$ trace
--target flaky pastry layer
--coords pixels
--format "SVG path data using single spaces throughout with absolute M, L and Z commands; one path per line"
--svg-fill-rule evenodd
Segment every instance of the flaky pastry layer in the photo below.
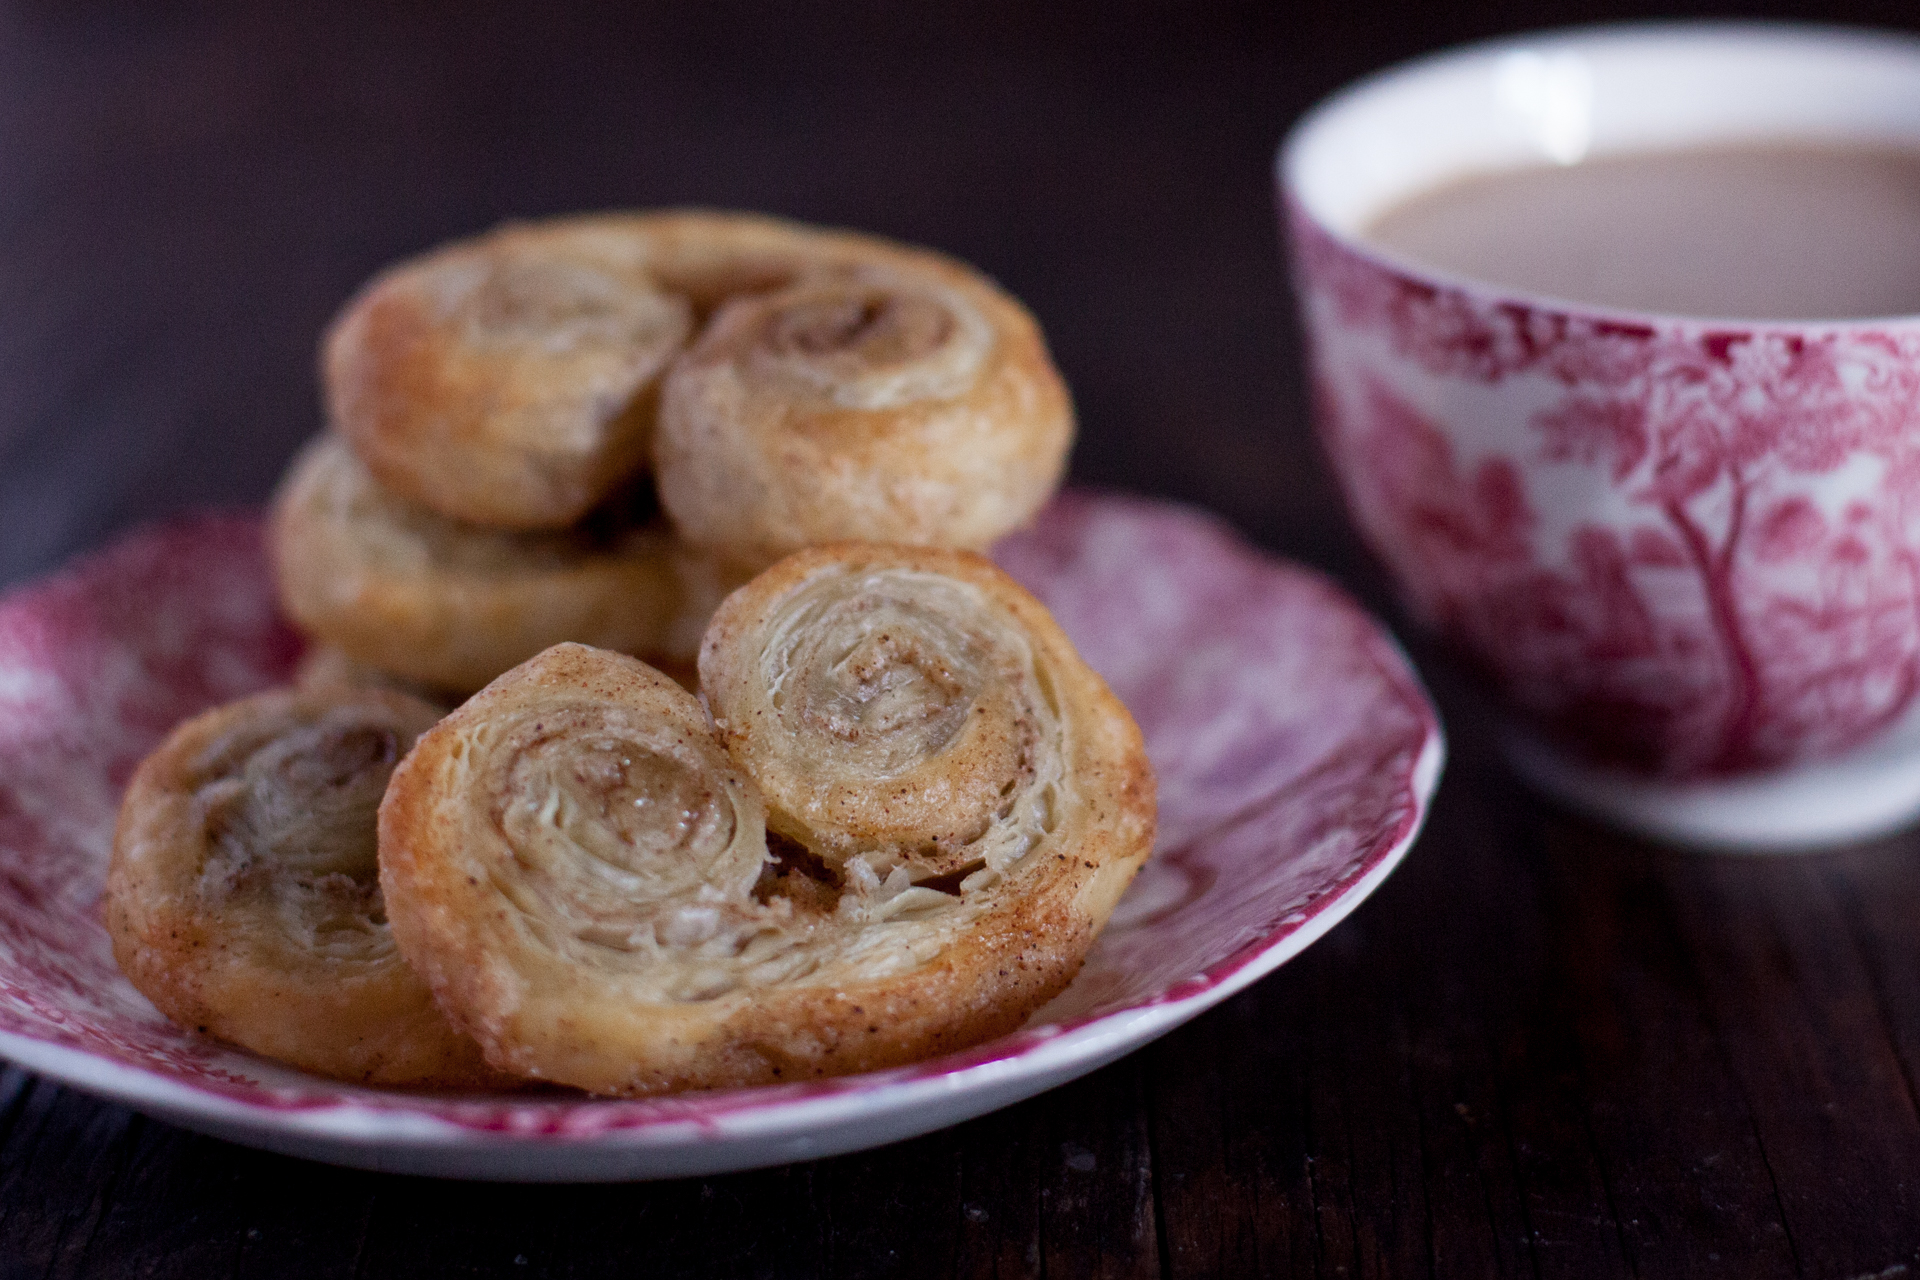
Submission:
M 122 803 L 103 911 L 118 963 L 137 988 L 173 1021 L 303 1069 L 359 1083 L 450 1088 L 498 1087 L 505 1079 L 485 1066 L 476 1044 L 452 1030 L 392 942 L 377 878 L 375 818 L 392 766 L 439 716 L 437 709 L 405 695 L 373 690 L 300 692 L 281 689 L 223 706 L 184 723 L 138 768 Z
M 1152 844 L 1153 782 L 1137 727 L 1035 601 L 981 558 L 958 553 L 843 546 L 793 557 L 728 598 L 702 648 L 702 681 L 722 723 L 645 664 L 577 645 L 558 646 L 494 682 L 419 742 L 396 772 L 381 812 L 381 869 L 397 940 L 449 1016 L 503 1069 L 617 1095 L 748 1085 L 890 1067 L 1008 1032 L 1066 984 Z M 795 782 L 788 747 L 754 750 L 758 736 L 798 733 L 810 776 Z M 791 797 L 817 785 L 834 794 L 812 809 Z M 816 638 L 792 645 L 794 625 Z
M 634 528 L 613 520 L 561 532 L 527 533 L 482 528 L 450 521 L 386 493 L 339 438 L 322 435 L 296 459 L 273 502 L 271 547 L 282 604 L 297 623 L 359 664 L 430 688 L 462 696 L 554 643 L 571 640 L 678 661 L 689 660 L 726 579 L 718 562 L 681 544 L 658 519 Z

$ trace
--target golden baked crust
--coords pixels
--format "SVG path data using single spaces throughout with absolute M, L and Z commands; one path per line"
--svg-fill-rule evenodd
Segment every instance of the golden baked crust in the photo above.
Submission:
M 1148 850 L 1153 823 L 1153 786 L 1139 731 L 1125 708 L 1077 653 L 1044 606 L 989 561 L 971 552 L 839 543 L 795 553 L 732 594 L 712 619 L 699 657 L 702 694 L 734 760 L 762 789 L 772 830 L 802 843 L 837 870 L 856 860 L 883 880 L 903 867 L 911 880 L 977 875 L 990 883 L 1044 848 L 1098 864 L 1112 898 L 1091 915 L 1097 928 Z
M 218 708 L 184 723 L 138 768 L 122 803 L 103 910 L 117 961 L 134 985 L 171 1019 L 277 1060 L 328 1076 L 368 1084 L 468 1088 L 502 1085 L 472 1042 L 456 1033 L 436 1011 L 427 988 L 403 962 L 385 922 L 376 869 L 375 812 L 391 769 L 415 738 L 438 719 L 437 709 L 404 695 L 374 690 L 307 692 L 280 689 Z
M 1153 841 L 1153 782 L 1137 727 L 1036 603 L 983 559 L 952 553 L 841 546 L 791 558 L 728 599 L 702 647 L 701 674 L 726 725 L 718 731 L 696 702 L 642 663 L 575 645 L 558 646 L 496 681 L 423 738 L 396 772 L 380 814 L 382 877 L 397 939 L 452 1021 L 480 1041 L 495 1066 L 615 1095 L 740 1086 L 883 1068 L 963 1047 L 1011 1030 L 1068 982 Z M 753 772 L 765 762 L 751 746 L 770 691 L 748 689 L 772 673 L 820 689 L 851 673 L 868 695 L 864 710 L 798 727 L 843 799 L 824 806 L 837 824 L 817 839 L 792 810 L 770 815 Z M 946 784 L 969 822 L 983 787 L 1000 798 L 978 830 L 928 838 L 923 820 L 886 827 L 889 796 L 917 809 Z M 822 632 L 806 660 L 859 650 L 835 671 L 786 667 L 793 610 Z M 854 838 L 845 793 L 865 785 L 873 821 Z M 881 633 L 859 635 L 861 614 L 887 619 Z M 952 604 L 961 611 L 929 624 L 924 611 Z M 942 782 L 937 760 L 952 747 L 950 778 Z M 783 794 L 793 790 L 776 769 L 767 782 Z
M 758 568 L 794 548 L 840 537 L 981 548 L 1031 515 L 1057 486 L 1073 431 L 1071 404 L 1031 316 L 987 278 L 953 259 L 879 238 L 748 214 L 683 210 L 586 215 L 505 226 L 400 264 L 377 276 L 340 313 L 322 345 L 322 379 L 331 421 L 391 492 L 452 519 L 505 528 L 558 528 L 573 524 L 646 465 L 663 371 L 702 323 L 708 330 L 672 378 L 672 428 L 657 448 L 667 506 L 691 539 Z
M 662 502 L 685 538 L 757 568 L 800 547 L 847 538 L 980 549 L 1024 522 L 1055 492 L 1073 436 L 1072 406 L 1035 323 L 1021 305 L 977 272 L 939 255 L 868 239 L 836 237 L 814 268 L 780 290 L 737 296 L 721 306 L 695 343 L 672 364 L 663 384 L 653 452 Z
M 300 626 L 368 668 L 460 696 L 554 643 L 571 639 L 625 651 L 689 659 L 722 582 L 718 565 L 678 543 L 660 520 L 624 529 L 615 521 L 558 532 L 515 532 L 458 524 L 386 494 L 338 438 L 323 435 L 309 444 L 291 467 L 274 502 L 269 533 L 282 605 Z
M 732 768 L 693 695 L 636 659 L 568 643 L 551 649 L 495 681 L 420 741 L 396 771 L 380 812 L 381 874 L 397 939 L 455 1025 L 471 1029 L 493 1063 L 516 1073 L 607 1092 L 637 1093 L 704 1084 L 687 1058 L 701 1048 L 677 1012 L 709 1013 L 701 943 L 714 939 L 722 916 L 747 903 L 767 856 L 763 817 L 752 785 Z M 729 954 L 713 958 L 726 971 L 736 967 L 728 928 Z
M 561 528 L 577 522 L 646 465 L 658 375 L 691 334 L 692 314 L 686 300 L 656 289 L 642 240 L 592 218 L 508 225 L 399 264 L 376 276 L 342 309 L 322 343 L 322 381 L 330 420 L 392 492 L 449 518 L 508 528 Z

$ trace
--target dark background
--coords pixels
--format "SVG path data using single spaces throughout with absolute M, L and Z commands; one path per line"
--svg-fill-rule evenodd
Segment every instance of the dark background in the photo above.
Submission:
M 1377 608 L 1391 605 L 1349 533 L 1311 442 L 1269 186 L 1273 146 L 1305 106 L 1356 75 L 1435 47 L 1530 27 L 1629 17 L 1745 14 L 1920 25 L 1914 3 L 1642 8 L 1625 4 L 1395 4 L 1379 1 L 1293 10 L 1244 4 L 646 4 L 588 7 L 0 4 L 0 582 L 40 572 L 134 522 L 195 507 L 260 503 L 296 443 L 318 426 L 311 356 L 320 326 L 360 279 L 392 258 L 513 215 L 685 203 L 754 208 L 926 242 L 978 263 L 1030 303 L 1046 327 L 1082 413 L 1075 480 L 1178 498 L 1218 510 L 1258 543 L 1330 568 Z M 253 1153 L 103 1105 L 11 1070 L 0 1076 L 0 1280 L 37 1276 L 766 1275 L 1901 1275 L 1920 1267 L 1920 840 L 1911 835 L 1817 857 L 1762 862 L 1674 855 L 1590 827 L 1527 798 L 1489 750 L 1483 710 L 1416 644 L 1448 717 L 1454 755 L 1429 829 L 1404 868 L 1354 918 L 1272 978 L 1117 1066 L 993 1117 L 873 1153 L 732 1177 L 600 1189 L 486 1187 L 366 1175 Z

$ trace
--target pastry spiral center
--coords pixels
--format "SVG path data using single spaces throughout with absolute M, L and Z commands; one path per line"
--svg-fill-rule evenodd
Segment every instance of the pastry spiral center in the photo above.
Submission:
M 872 292 L 808 298 L 775 313 L 769 325 L 767 342 L 772 351 L 819 361 L 843 360 L 853 372 L 899 365 L 921 359 L 948 341 L 954 329 L 953 319 L 946 309 L 926 297 Z
M 513 853 L 513 884 L 504 886 L 529 915 L 583 943 L 618 952 L 645 951 L 656 945 L 694 945 L 716 935 L 737 906 L 746 903 L 764 858 L 764 834 L 741 819 L 738 799 L 696 748 L 674 736 L 610 723 L 581 726 L 592 712 L 573 717 L 545 717 L 532 740 L 514 752 L 499 793 L 507 799 L 498 821 Z
M 993 330 L 983 314 L 957 291 L 930 285 L 849 280 L 803 285 L 765 299 L 763 306 L 752 343 L 753 359 L 762 368 L 822 394 L 844 408 L 878 410 L 961 394 L 970 386 L 991 345 Z
M 971 847 L 1007 816 L 1031 782 L 1045 733 L 1025 643 L 994 620 L 966 587 L 930 574 L 896 573 L 821 577 L 797 591 L 769 637 L 770 701 L 779 731 L 753 750 L 764 763 L 754 771 L 773 808 L 775 826 L 836 857 L 875 852 L 886 866 L 908 861 L 922 874 L 944 874 L 979 856 Z
M 339 711 L 260 744 L 199 788 L 210 851 L 199 883 L 208 897 L 279 917 L 287 938 L 321 953 L 348 959 L 376 959 L 391 949 L 377 876 L 376 810 L 401 750 L 395 729 L 348 713 Z
M 875 773 L 891 776 L 944 748 L 965 720 L 980 685 L 979 655 L 969 652 L 964 637 L 947 634 L 939 621 L 910 608 L 893 613 L 890 622 L 875 618 L 834 619 L 844 651 L 795 655 L 814 676 L 798 685 L 785 717 L 791 726 L 819 726 Z M 834 611 L 859 615 L 874 611 L 855 604 Z
M 521 807 L 515 814 L 534 823 L 527 834 L 561 839 L 617 872 L 683 881 L 701 878 L 732 840 L 736 818 L 722 797 L 682 762 L 621 738 L 607 737 L 567 743 L 564 750 L 551 738 L 527 751 L 517 759 L 510 784 L 519 792 L 540 797 L 539 807 Z

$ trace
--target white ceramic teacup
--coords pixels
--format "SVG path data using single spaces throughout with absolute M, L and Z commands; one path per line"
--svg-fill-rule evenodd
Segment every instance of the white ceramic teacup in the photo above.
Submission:
M 1514 712 L 1513 763 L 1542 788 L 1631 828 L 1699 846 L 1798 848 L 1887 830 L 1920 814 L 1920 316 L 1834 321 L 1735 321 L 1633 312 L 1484 284 L 1398 257 L 1360 238 L 1372 218 L 1413 195 L 1473 173 L 1632 152 L 1772 141 L 1892 144 L 1920 152 L 1920 41 L 1865 32 L 1754 23 L 1592 28 L 1520 38 L 1428 58 L 1359 82 L 1315 109 L 1282 145 L 1277 171 L 1308 334 L 1319 428 L 1354 517 L 1416 615 L 1467 654 Z

